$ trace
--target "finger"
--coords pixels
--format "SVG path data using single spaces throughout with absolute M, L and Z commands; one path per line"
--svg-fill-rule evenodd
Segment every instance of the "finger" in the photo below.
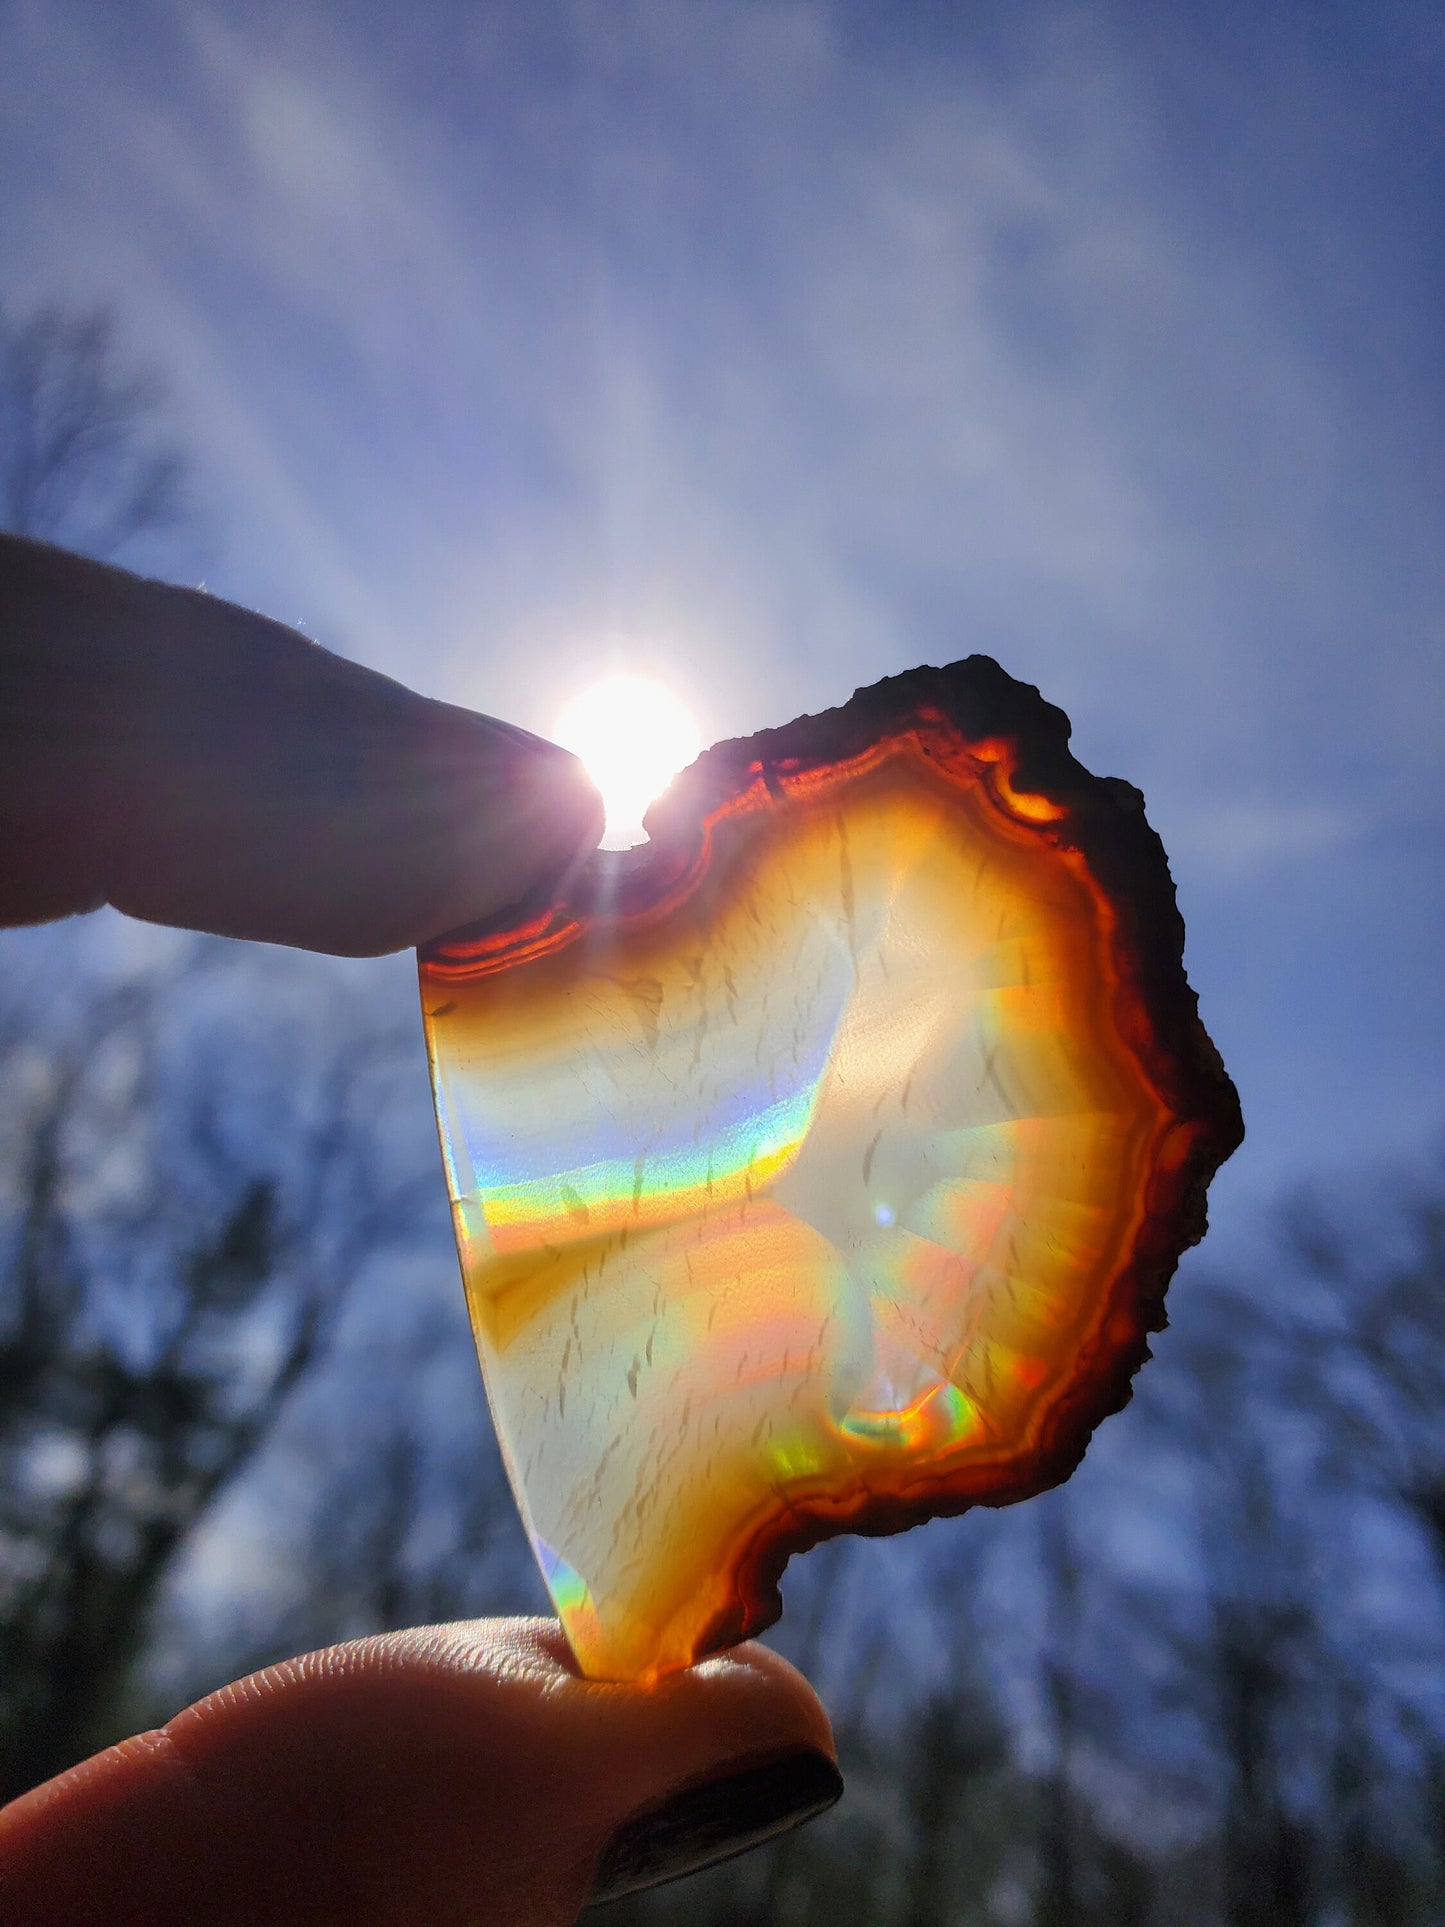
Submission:
M 151 921 L 347 954 L 374 954 L 415 944 L 512 904 L 553 880 L 601 835 L 601 805 L 573 756 L 511 726 L 418 696 L 266 619 L 203 594 L 145 581 L 39 544 L 0 536 L 0 923 L 47 920 L 107 903 Z
M 552 1622 L 500 1620 L 381 1637 L 309 1655 L 227 1688 L 187 1710 L 165 1728 L 99 1755 L 0 1812 L 0 1915 L 44 1927 L 57 1923 L 288 1923 L 295 1927 L 363 1921 L 385 1927 L 487 1922 L 496 1927 L 547 1927 L 572 1920 L 590 1896 L 606 1898 L 725 1857 L 820 1811 L 841 1792 L 827 1719 L 810 1688 L 782 1659 L 753 1644 L 646 1688 L 578 1679 Z

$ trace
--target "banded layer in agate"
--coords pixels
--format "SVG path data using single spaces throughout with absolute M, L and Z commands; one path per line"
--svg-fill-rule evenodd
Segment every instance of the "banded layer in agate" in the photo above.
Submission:
M 1069 754 L 1066 717 L 984 657 L 879 683 L 836 711 L 707 751 L 652 810 L 647 846 L 594 856 L 561 899 L 434 946 L 422 959 L 423 1000 L 459 1249 L 488 1393 L 523 1516 L 580 1667 L 596 1678 L 651 1678 L 772 1623 L 788 1554 L 839 1531 L 890 1532 L 937 1514 L 1027 1497 L 1070 1473 L 1097 1421 L 1124 1402 L 1180 1251 L 1203 1233 L 1205 1184 L 1241 1136 L 1237 1098 L 1195 1013 L 1167 862 L 1131 787 L 1090 776 Z

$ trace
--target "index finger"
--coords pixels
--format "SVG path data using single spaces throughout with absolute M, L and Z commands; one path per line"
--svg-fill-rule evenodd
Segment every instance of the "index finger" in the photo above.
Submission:
M 327 651 L 280 624 L 200 592 L 168 587 L 20 538 L 0 536 L 0 924 L 49 920 L 106 904 L 151 921 L 345 954 L 375 954 L 417 944 L 518 901 L 595 846 L 603 823 L 600 803 L 573 756 L 513 726 L 428 699 Z

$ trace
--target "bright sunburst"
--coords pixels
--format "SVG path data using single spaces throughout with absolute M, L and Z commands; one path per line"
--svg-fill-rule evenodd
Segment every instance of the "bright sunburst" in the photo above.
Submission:
M 578 755 L 601 794 L 606 808 L 605 848 L 626 848 L 643 840 L 642 815 L 675 774 L 693 760 L 702 746 L 698 727 L 686 704 L 667 686 L 648 676 L 617 672 L 573 695 L 559 715 L 553 733 L 555 740 Z

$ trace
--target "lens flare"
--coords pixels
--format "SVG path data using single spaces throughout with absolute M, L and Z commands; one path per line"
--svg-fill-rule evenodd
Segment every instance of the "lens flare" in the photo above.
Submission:
M 579 757 L 602 796 L 607 814 L 603 846 L 620 850 L 644 841 L 643 815 L 676 774 L 694 760 L 703 745 L 697 725 L 685 702 L 663 683 L 641 674 L 613 673 L 574 695 L 561 711 L 553 731 L 554 739 Z

